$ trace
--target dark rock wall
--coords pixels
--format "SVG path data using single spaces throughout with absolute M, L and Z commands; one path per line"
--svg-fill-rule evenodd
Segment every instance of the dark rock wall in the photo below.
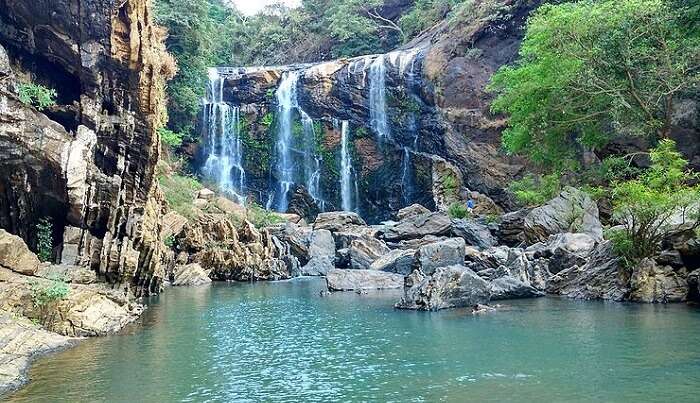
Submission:
M 159 290 L 162 277 L 160 266 L 161 243 L 159 218 L 162 209 L 155 173 L 160 147 L 155 129 L 164 117 L 162 100 L 165 80 L 174 73 L 174 66 L 162 43 L 164 32 L 152 23 L 150 0 L 46 0 L 28 1 L 0 0 L 0 44 L 7 52 L 14 74 L 7 81 L 30 81 L 57 89 L 58 105 L 41 112 L 20 103 L 12 86 L 6 86 L 0 97 L 0 146 L 4 151 L 0 157 L 0 226 L 22 236 L 32 245 L 35 225 L 39 219 L 48 215 L 53 219 L 58 245 L 63 241 L 65 228 L 77 228 L 80 255 L 76 263 L 92 267 L 112 283 L 141 295 Z

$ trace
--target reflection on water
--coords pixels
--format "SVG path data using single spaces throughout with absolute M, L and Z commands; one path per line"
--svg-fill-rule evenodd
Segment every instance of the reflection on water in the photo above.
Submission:
M 115 336 L 88 340 L 78 347 L 40 361 L 31 372 L 33 383 L 8 399 L 15 402 L 76 401 L 162 402 L 239 401 L 494 401 L 697 401 L 700 391 L 700 311 L 682 305 L 658 306 L 572 301 L 550 298 L 509 302 L 503 311 L 476 317 L 462 310 L 425 313 L 393 310 L 392 305 L 398 297 L 395 292 L 361 295 L 342 293 L 319 297 L 324 282 L 315 279 L 275 283 L 219 285 L 190 289 L 170 289 L 153 303 L 141 321 Z

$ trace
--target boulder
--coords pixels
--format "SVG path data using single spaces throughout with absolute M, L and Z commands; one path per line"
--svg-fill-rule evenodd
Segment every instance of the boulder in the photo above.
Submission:
M 208 271 L 204 270 L 199 264 L 194 263 L 194 264 L 176 266 L 174 270 L 174 278 L 172 284 L 174 286 L 198 286 L 211 283 Z
M 544 296 L 543 292 L 534 288 L 530 285 L 525 283 L 518 279 L 511 276 L 503 276 L 505 277 L 500 277 L 490 282 L 491 300 L 521 299 L 524 298 L 532 298 Z
M 584 266 L 575 266 L 565 269 L 550 277 L 547 281 L 547 293 L 566 296 L 570 298 L 587 299 L 602 299 L 618 301 L 622 301 L 626 299 L 629 293 L 629 277 L 621 268 L 619 260 L 615 255 L 610 241 L 604 241 L 596 246 Z
M 47 279 L 59 279 L 72 284 L 81 284 L 85 285 L 90 284 L 94 284 L 98 282 L 97 275 L 95 271 L 85 267 L 70 265 L 42 265 L 37 271 L 35 275 Z
M 526 216 L 530 213 L 531 209 L 524 209 L 508 213 L 501 216 L 498 225 L 498 229 L 494 232 L 499 243 L 507 246 L 514 247 L 518 246 L 525 242 L 524 227 L 524 221 Z
M 314 221 L 320 212 L 319 206 L 312 196 L 311 196 L 306 188 L 302 186 L 296 186 L 291 198 L 287 212 L 294 214 L 310 222 Z
M 433 311 L 442 309 L 473 306 L 477 304 L 486 304 L 490 299 L 490 293 L 489 284 L 470 269 L 460 265 L 437 268 L 432 275 L 426 275 L 419 270 L 414 271 L 411 275 L 406 278 L 404 296 L 396 307 L 402 309 L 411 309 Z
M 429 235 L 439 236 L 449 234 L 452 222 L 448 215 L 442 212 L 432 212 L 409 216 L 394 225 L 387 225 L 384 230 L 383 236 L 386 241 L 397 241 L 411 239 L 422 238 Z
M 527 255 L 521 248 L 510 248 L 506 246 L 500 246 L 498 247 L 490 248 L 477 253 L 471 253 L 466 257 L 468 267 L 475 271 L 481 276 L 490 280 L 494 280 L 500 277 L 509 276 L 517 279 L 527 285 L 531 286 L 540 291 L 545 289 L 547 279 L 550 275 L 548 268 L 548 261 L 545 259 L 528 259 Z
M 333 269 L 328 272 L 326 279 L 327 285 L 329 290 L 334 291 L 368 290 L 397 289 L 404 287 L 404 275 L 373 270 L 351 270 Z
M 378 233 L 377 229 L 367 226 L 353 225 L 349 225 L 344 228 L 333 233 L 337 249 L 348 248 L 353 240 L 372 238 L 376 238 Z
M 198 192 L 197 197 L 199 199 L 208 200 L 212 200 L 216 196 L 215 192 L 209 189 L 205 188 L 203 188 Z
M 668 303 L 685 301 L 688 294 L 688 289 L 687 274 L 684 269 L 676 271 L 670 266 L 660 266 L 652 259 L 644 259 L 635 267 L 630 279 L 630 294 L 629 299 L 634 302 L 657 303 Z
M 325 257 L 334 258 L 336 254 L 336 247 L 334 238 L 330 231 L 322 229 L 320 230 L 315 230 L 310 234 L 309 257 L 312 259 L 316 257 Z
M 436 268 L 457 265 L 463 265 L 465 260 L 465 243 L 463 238 L 452 238 L 443 241 L 423 246 L 418 249 L 417 258 L 419 266 L 423 273 L 429 275 L 433 273 Z
M 174 237 L 180 234 L 188 222 L 188 219 L 173 210 L 165 215 L 164 214 L 162 224 L 163 222 L 162 232 L 161 232 L 163 239 L 167 239 L 170 237 Z
M 549 259 L 549 271 L 554 274 L 560 271 L 575 265 L 581 266 L 585 264 L 588 257 L 592 252 L 596 246 L 596 242 L 593 238 L 586 234 L 581 234 L 565 233 L 550 236 L 546 243 L 538 243 L 526 249 L 526 254 L 535 258 L 545 258 Z
M 0 228 L 0 266 L 20 274 L 29 275 L 34 275 L 39 268 L 40 262 L 36 255 L 30 251 L 24 242 L 20 237 L 11 234 Z
M 64 230 L 60 263 L 68 265 L 73 265 L 78 264 L 80 255 L 79 251 L 81 239 L 83 232 L 81 228 L 70 226 L 66 226 Z
M 687 300 L 692 301 L 696 303 L 700 303 L 700 268 L 688 274 L 687 278 L 688 292 Z
M 375 238 L 364 238 L 351 241 L 349 249 L 350 263 L 352 269 L 369 269 L 372 263 L 381 257 L 389 253 L 390 250 L 383 241 Z
M 403 275 L 407 275 L 411 273 L 417 265 L 416 254 L 416 250 L 412 250 L 393 250 L 385 255 L 380 257 L 370 265 L 370 270 L 375 270 L 401 274 Z
M 524 220 L 524 233 L 526 241 L 533 243 L 544 241 L 552 235 L 569 232 L 589 234 L 595 241 L 601 241 L 603 237 L 602 229 L 597 204 L 584 192 L 568 186 L 558 196 L 547 203 L 530 211 Z
M 397 218 L 399 221 L 416 217 L 421 215 L 430 213 L 430 210 L 419 204 L 413 204 L 409 206 L 401 209 L 397 212 Z
M 289 246 L 290 253 L 296 257 L 302 265 L 306 264 L 309 260 L 309 245 L 312 232 L 311 227 L 297 225 L 293 223 L 287 222 L 288 223 L 279 224 L 274 226 L 268 227 L 270 233 Z
M 216 197 L 213 201 L 214 206 L 220 211 L 225 214 L 231 215 L 236 217 L 242 220 L 246 218 L 248 213 L 247 209 L 241 204 L 235 202 L 227 198 L 223 197 Z
M 335 268 L 334 262 L 333 258 L 326 256 L 321 256 L 313 258 L 305 265 L 301 269 L 301 275 L 306 276 L 325 276 L 331 270 Z
M 411 249 L 416 250 L 422 246 L 434 243 L 443 241 L 449 239 L 449 237 L 443 236 L 437 236 L 429 235 L 422 238 L 406 240 L 402 240 L 398 242 L 387 242 L 387 244 L 390 248 L 394 249 L 411 250 Z
M 316 218 L 316 220 L 313 226 L 315 230 L 324 229 L 333 232 L 339 231 L 350 225 L 366 226 L 365 222 L 357 213 L 351 212 L 340 211 L 338 212 L 332 212 L 320 213 Z
M 467 245 L 482 248 L 487 248 L 495 246 L 497 241 L 487 226 L 472 219 L 461 219 L 452 221 L 452 235 L 464 239 Z

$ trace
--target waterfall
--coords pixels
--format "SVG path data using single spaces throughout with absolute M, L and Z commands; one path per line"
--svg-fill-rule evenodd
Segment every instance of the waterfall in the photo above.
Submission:
M 321 175 L 321 166 L 322 158 L 318 155 L 318 151 L 316 145 L 316 135 L 314 127 L 314 123 L 310 116 L 299 107 L 303 129 L 304 168 L 305 179 L 306 187 L 310 195 L 319 207 L 321 211 L 325 211 L 325 201 L 321 195 L 320 183 Z
M 278 182 L 276 191 L 278 196 L 276 206 L 276 210 L 282 212 L 286 212 L 289 205 L 288 194 L 294 183 L 294 167 L 292 159 L 292 140 L 293 114 L 294 110 L 297 106 L 297 94 L 298 72 L 291 71 L 285 74 L 276 92 L 276 97 L 278 104 L 278 137 L 276 145 L 277 158 L 275 167 L 278 178 Z
M 391 137 L 387 116 L 386 93 L 386 75 L 385 56 L 380 54 L 370 66 L 369 79 L 369 97 L 370 119 L 370 124 L 373 129 L 381 141 L 392 138 Z
M 341 176 L 340 180 L 341 194 L 341 206 L 343 211 L 354 211 L 354 197 L 357 193 L 357 184 L 353 184 L 353 175 L 352 162 L 349 150 L 349 122 L 344 120 L 341 125 Z
M 203 167 L 203 175 L 216 183 L 220 191 L 234 198 L 240 203 L 245 203 L 245 173 L 242 163 L 242 141 L 240 137 L 240 109 L 236 106 L 231 106 L 223 101 L 223 80 L 216 69 L 210 69 L 207 96 L 204 102 L 203 121 L 203 127 L 207 141 L 206 148 L 207 157 Z

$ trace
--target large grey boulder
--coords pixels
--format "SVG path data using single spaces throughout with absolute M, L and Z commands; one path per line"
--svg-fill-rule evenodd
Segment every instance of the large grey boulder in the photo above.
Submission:
M 533 243 L 545 241 L 552 235 L 565 232 L 584 233 L 590 235 L 594 240 L 600 241 L 604 238 L 597 205 L 585 192 L 568 186 L 558 196 L 547 203 L 530 211 L 524 220 L 524 234 L 526 241 Z
M 306 264 L 309 260 L 309 246 L 312 233 L 312 227 L 302 226 L 288 222 L 286 223 L 280 224 L 268 227 L 269 232 L 282 242 L 288 245 L 290 253 L 296 257 L 301 264 Z
M 533 245 L 526 249 L 526 254 L 535 258 L 544 258 L 549 259 L 549 269 L 551 273 L 555 274 L 562 270 L 576 265 L 581 266 L 585 264 L 589 256 L 595 248 L 596 242 L 592 237 L 586 234 L 563 233 L 550 236 L 546 243 L 540 243 Z
M 326 256 L 312 258 L 305 266 L 301 267 L 300 272 L 302 276 L 325 276 L 331 270 L 335 268 L 334 258 Z
M 684 269 L 676 270 L 669 266 L 660 266 L 652 259 L 643 259 L 634 269 L 630 281 L 630 294 L 629 299 L 634 302 L 657 303 L 668 303 L 685 301 L 688 294 L 688 289 L 687 274 Z
M 375 238 L 364 238 L 353 240 L 350 244 L 349 251 L 351 269 L 369 269 L 372 263 L 381 257 L 389 253 L 390 250 L 383 241 Z
M 339 212 L 333 212 L 319 213 L 313 226 L 315 230 L 325 229 L 331 232 L 337 232 L 348 226 L 353 225 L 366 226 L 366 222 L 356 213 L 352 212 L 337 211 Z
M 375 270 L 401 274 L 404 275 L 409 275 L 417 265 L 416 254 L 416 250 L 409 249 L 411 250 L 392 250 L 387 254 L 378 258 L 370 266 L 370 270 Z
M 497 241 L 487 226 L 472 219 L 461 219 L 452 221 L 452 235 L 464 239 L 467 245 L 479 248 L 488 248 L 496 245 Z
M 437 268 L 432 275 L 425 275 L 419 270 L 414 271 L 411 275 L 406 278 L 406 285 L 403 298 L 396 304 L 396 308 L 432 311 L 449 308 L 467 307 L 487 303 L 490 299 L 490 291 L 489 284 L 470 269 L 460 265 Z
M 445 235 L 449 233 L 451 226 L 451 220 L 447 214 L 440 212 L 431 212 L 414 215 L 410 215 L 399 222 L 385 227 L 383 236 L 386 241 L 398 241 L 408 239 L 422 238 L 429 235 Z
M 336 247 L 334 238 L 330 231 L 323 229 L 315 230 L 310 234 L 309 257 L 312 259 L 318 257 L 327 257 L 334 258 L 336 254 Z
M 369 226 L 349 225 L 339 230 L 332 233 L 335 240 L 336 248 L 341 249 L 348 248 L 353 240 L 373 238 L 377 238 L 378 230 Z
M 397 214 L 397 219 L 401 221 L 402 220 L 408 219 L 419 216 L 425 214 L 430 213 L 430 210 L 419 204 L 413 204 L 399 210 Z
M 436 268 L 457 265 L 463 265 L 465 258 L 465 241 L 461 238 L 451 238 L 444 241 L 434 243 L 423 246 L 418 249 L 417 258 L 419 266 L 424 274 L 432 274 Z
M 404 285 L 404 275 L 373 270 L 350 270 L 334 269 L 327 272 L 326 281 L 329 290 L 334 291 L 369 290 L 394 289 L 401 289 Z
M 476 253 L 471 253 L 466 257 L 468 267 L 474 270 L 481 276 L 491 281 L 501 277 L 510 276 L 529 286 L 541 291 L 546 288 L 546 282 L 550 275 L 548 268 L 548 261 L 545 259 L 528 259 L 526 252 L 519 248 L 510 248 L 506 246 L 490 248 Z
M 579 299 L 602 299 L 618 301 L 624 301 L 629 294 L 629 277 L 621 268 L 619 260 L 614 254 L 611 241 L 604 241 L 597 246 L 590 256 L 586 264 L 582 266 L 574 266 L 561 271 L 547 279 L 547 293 L 556 294 Z
M 524 209 L 505 214 L 500 217 L 498 224 L 498 229 L 494 232 L 499 243 L 507 246 L 514 247 L 518 246 L 525 242 L 524 229 L 524 221 L 526 216 L 530 213 L 531 209 Z
M 209 277 L 209 272 L 205 270 L 198 264 L 194 263 L 195 264 L 183 265 L 179 265 L 175 267 L 173 274 L 174 275 L 173 286 L 198 286 L 211 283 L 211 279 Z
M 536 289 L 530 285 L 525 283 L 518 279 L 511 276 L 504 276 L 491 281 L 489 286 L 492 300 L 520 299 L 525 298 L 532 298 L 544 296 L 544 292 Z

